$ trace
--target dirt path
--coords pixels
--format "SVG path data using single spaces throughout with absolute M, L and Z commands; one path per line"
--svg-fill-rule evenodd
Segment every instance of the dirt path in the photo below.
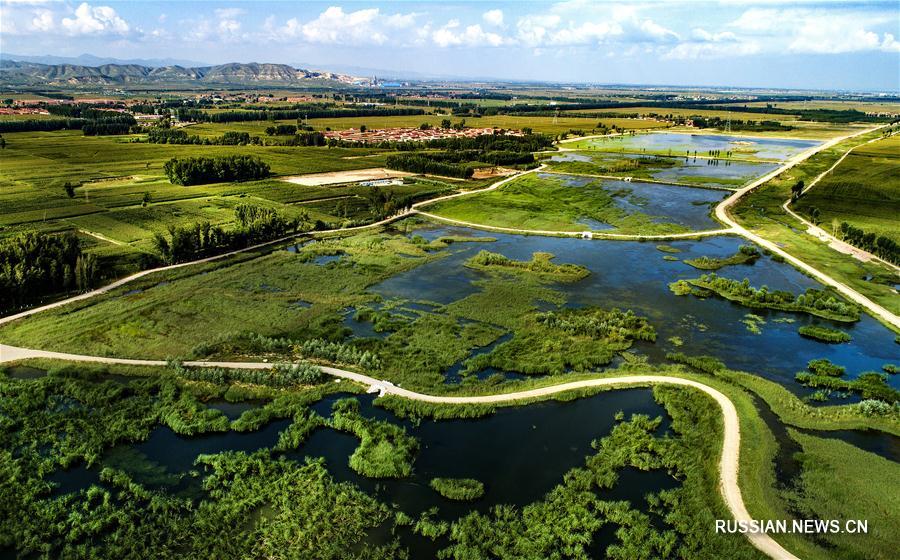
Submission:
M 588 232 L 591 239 L 640 240 L 659 240 L 693 238 L 721 235 L 736 233 L 732 228 L 668 234 L 643 235 L 631 234 L 619 234 L 589 231 L 562 231 L 525 229 L 486 225 L 447 218 L 442 216 L 421 211 L 415 212 L 431 219 L 456 225 L 478 229 L 516 234 L 584 238 Z
M 831 286 L 847 298 L 863 307 L 871 314 L 900 330 L 900 317 L 892 313 L 851 288 L 787 252 L 776 244 L 748 230 L 735 221 L 729 211 L 743 196 L 819 152 L 829 148 L 847 139 L 878 130 L 886 125 L 856 131 L 846 136 L 834 138 L 799 154 L 790 159 L 777 169 L 763 176 L 737 191 L 718 205 L 715 210 L 715 216 L 722 223 L 731 226 L 736 233 L 782 257 L 793 265 L 825 285 Z
M 407 390 L 385 381 L 342 369 L 323 367 L 322 370 L 330 375 L 360 383 L 381 394 L 388 394 L 419 401 L 443 404 L 467 404 L 506 403 L 551 396 L 563 392 L 593 387 L 665 384 L 690 387 L 701 391 L 713 398 L 719 406 L 723 415 L 723 444 L 719 464 L 719 492 L 735 519 L 748 522 L 752 519 L 744 504 L 739 484 L 740 434 L 739 418 L 734 404 L 721 392 L 700 382 L 671 376 L 641 375 L 581 380 L 517 392 L 478 396 L 435 396 Z M 90 356 L 25 349 L 0 344 L 0 363 L 31 358 L 46 358 L 70 361 L 151 366 L 166 366 L 166 361 L 124 359 Z M 755 547 L 773 559 L 799 560 L 771 537 L 762 533 L 752 533 L 745 535 Z M 217 367 L 237 369 L 269 369 L 273 364 L 265 363 L 194 361 L 183 364 L 190 367 Z
M 829 244 L 832 249 L 842 253 L 851 255 L 863 262 L 874 260 L 900 274 L 900 267 L 882 259 L 880 257 L 837 238 L 820 227 L 815 225 L 790 209 L 791 199 L 788 199 L 782 206 L 784 211 L 802 223 L 807 227 L 807 233 Z M 804 187 L 801 194 L 805 194 L 835 169 L 856 149 L 883 139 L 875 138 L 863 144 L 855 146 L 846 152 L 830 167 L 819 175 L 809 184 Z

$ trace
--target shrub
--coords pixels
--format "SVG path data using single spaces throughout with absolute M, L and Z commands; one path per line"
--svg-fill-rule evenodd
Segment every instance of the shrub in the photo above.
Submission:
M 467 478 L 433 478 L 430 483 L 431 488 L 444 497 L 453 500 L 468 501 L 477 499 L 484 495 L 484 484 L 478 480 Z

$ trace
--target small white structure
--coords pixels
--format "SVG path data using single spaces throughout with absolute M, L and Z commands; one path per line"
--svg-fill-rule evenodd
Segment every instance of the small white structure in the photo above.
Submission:
M 591 231 L 585 231 L 581 233 L 581 238 L 584 239 L 592 239 L 593 237 L 593 235 Z
M 360 186 L 371 187 L 378 187 L 399 185 L 403 185 L 403 180 L 396 178 L 388 178 L 384 179 L 379 179 L 375 180 L 363 181 L 359 183 Z

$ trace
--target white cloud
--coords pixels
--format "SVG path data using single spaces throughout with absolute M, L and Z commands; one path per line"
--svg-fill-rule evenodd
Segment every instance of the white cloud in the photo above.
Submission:
M 488 46 L 495 47 L 503 45 L 505 41 L 503 37 L 496 33 L 486 31 L 478 24 L 468 26 L 458 31 L 460 26 L 458 20 L 452 20 L 444 26 L 433 33 L 432 36 L 434 43 L 440 47 L 463 46 L 471 47 L 478 46 Z
M 246 13 L 246 10 L 239 8 L 223 8 L 221 9 L 215 9 L 214 12 L 216 16 L 220 19 L 234 19 Z
M 324 44 L 381 45 L 393 39 L 400 39 L 400 31 L 404 32 L 415 25 L 417 14 L 413 13 L 383 14 L 376 8 L 346 12 L 340 7 L 333 6 L 320 13 L 317 18 L 305 23 L 295 18 L 290 18 L 282 25 L 278 25 L 274 17 L 267 18 L 264 28 L 265 34 L 270 38 L 277 40 L 302 40 L 307 42 Z
M 502 10 L 498 9 L 493 9 L 483 13 L 482 18 L 487 24 L 493 26 L 498 27 L 503 26 L 504 22 L 504 15 Z
M 893 49 L 893 36 L 889 33 L 880 34 L 873 29 L 885 24 L 896 23 L 896 14 L 838 9 L 831 10 L 798 8 L 786 9 L 750 8 L 728 26 L 750 36 L 767 37 L 766 46 L 771 50 L 797 53 L 830 54 Z
M 49 32 L 55 28 L 55 24 L 52 11 L 45 9 L 34 10 L 34 18 L 32 19 L 30 28 L 35 31 L 40 32 Z
M 642 7 L 633 5 L 606 5 L 575 0 L 552 6 L 550 13 L 526 15 L 518 20 L 516 38 L 522 44 L 533 47 L 540 46 L 572 46 L 619 42 L 671 43 L 679 39 L 678 34 L 651 19 L 641 16 Z
M 119 16 L 115 10 L 108 6 L 91 7 L 88 3 L 81 3 L 75 11 L 73 18 L 66 17 L 62 19 L 62 26 L 66 32 L 72 35 L 115 34 L 125 34 L 129 32 L 130 28 L 127 22 Z
M 893 35 L 889 33 L 885 33 L 884 38 L 880 47 L 880 50 L 888 52 L 896 52 L 900 53 L 900 42 L 897 41 Z

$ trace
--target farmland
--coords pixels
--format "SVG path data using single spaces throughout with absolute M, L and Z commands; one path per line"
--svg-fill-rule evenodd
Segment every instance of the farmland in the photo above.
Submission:
M 897 227 L 897 218 L 900 214 L 900 136 L 893 136 L 856 149 L 836 168 L 796 202 L 792 208 L 808 217 L 813 209 L 817 209 L 817 219 L 826 230 L 830 230 L 833 222 L 846 222 L 865 231 L 889 237 L 900 244 L 900 232 Z
M 0 548 L 30 557 L 124 557 L 136 541 L 170 557 L 315 556 L 329 559 L 519 557 L 650 557 L 763 558 L 744 535 L 713 533 L 713 522 L 735 514 L 722 494 L 724 452 L 740 465 L 734 476 L 753 519 L 869 517 L 871 532 L 864 535 L 771 535 L 777 543 L 802 558 L 860 557 L 897 548 L 897 413 L 896 334 L 766 249 L 723 229 L 711 210 L 733 191 L 815 145 L 813 127 L 832 135 L 852 128 L 813 123 L 790 139 L 691 130 L 691 134 L 652 133 L 666 123 L 647 119 L 561 117 L 441 114 L 310 119 L 313 130 L 453 124 L 475 127 L 526 128 L 553 136 L 615 125 L 638 133 L 562 143 L 543 137 L 496 138 L 499 147 L 412 144 L 379 148 L 267 145 L 302 140 L 311 130 L 271 137 L 264 129 L 297 120 L 189 124 L 182 129 L 212 144 L 152 144 L 138 127 L 118 136 L 83 136 L 80 131 L 6 133 L 0 157 L 0 241 L 27 233 L 76 231 L 86 255 L 98 256 L 104 282 L 140 268 L 179 264 L 0 325 L 2 344 L 97 357 L 168 360 L 155 366 L 66 364 L 42 358 L 0 367 L 1 424 Z M 821 152 L 749 194 L 733 211 L 741 222 L 896 311 L 891 277 L 875 265 L 847 260 L 788 227 L 780 210 L 797 178 L 809 180 L 872 134 Z M 867 145 L 802 199 L 850 191 L 874 207 L 892 192 L 893 139 Z M 589 380 L 635 375 L 688 379 L 719 392 L 736 417 L 695 388 L 660 385 L 594 387 L 501 403 L 460 404 L 407 398 L 410 390 L 441 397 L 487 396 Z M 178 186 L 162 168 L 171 157 L 253 156 L 272 169 L 265 179 Z M 263 225 L 296 238 L 193 263 L 185 261 L 247 246 Z M 481 167 L 480 179 L 438 177 L 432 169 L 396 173 L 398 161 L 453 171 Z M 424 199 L 459 194 L 382 224 L 346 231 L 321 231 L 372 223 Z M 841 378 L 814 388 L 800 371 L 831 363 Z M 622 94 L 559 91 L 566 100 L 635 99 Z M 261 137 L 241 145 L 216 145 L 213 141 L 235 131 Z M 890 228 L 890 219 L 855 212 L 857 223 Z M 470 105 L 498 108 L 527 102 L 476 98 Z M 677 236 L 666 241 L 602 240 L 602 236 Z M 377 188 L 359 182 L 391 174 L 404 175 Z M 241 110 L 243 101 L 231 100 L 203 111 Z M 833 210 L 851 220 L 850 203 L 840 198 Z M 82 279 L 88 259 L 79 254 L 72 267 Z M 493 190 L 464 194 L 493 184 L 503 173 L 511 178 Z M 740 438 L 732 449 L 725 443 L 737 424 Z M 867 475 L 885 481 L 885 486 L 866 485 Z M 832 472 L 852 482 L 835 486 Z

